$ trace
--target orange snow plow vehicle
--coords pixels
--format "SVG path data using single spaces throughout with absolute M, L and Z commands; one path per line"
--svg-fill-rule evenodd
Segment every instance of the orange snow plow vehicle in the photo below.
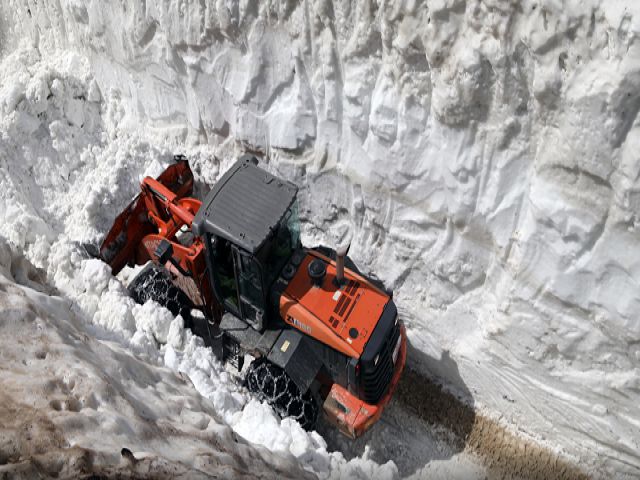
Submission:
M 135 301 L 154 300 L 185 318 L 185 325 L 204 339 L 222 361 L 231 363 L 243 374 L 246 388 L 271 405 L 281 417 L 294 417 L 307 429 L 313 428 L 320 410 L 345 434 L 356 439 L 379 419 L 396 387 L 404 367 L 406 355 L 406 333 L 391 296 L 380 283 L 361 274 L 346 255 L 348 248 L 337 253 L 328 247 L 306 248 L 301 245 L 297 206 L 298 187 L 261 169 L 254 157 L 245 157 L 234 163 L 202 202 L 191 197 L 194 177 L 184 157 L 180 157 L 156 179 L 146 177 L 141 184 L 141 192 L 117 219 L 100 248 L 100 256 L 116 274 L 126 265 L 147 265 L 128 286 Z M 245 369 L 245 358 L 252 360 Z

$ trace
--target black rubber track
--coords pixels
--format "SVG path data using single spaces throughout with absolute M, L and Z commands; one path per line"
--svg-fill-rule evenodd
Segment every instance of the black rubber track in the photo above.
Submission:
M 304 429 L 309 430 L 314 429 L 318 415 L 318 404 L 310 392 L 301 393 L 298 387 L 283 369 L 263 358 L 252 361 L 245 379 L 245 386 L 262 401 L 266 401 L 276 412 L 282 418 L 291 417 L 298 421 Z

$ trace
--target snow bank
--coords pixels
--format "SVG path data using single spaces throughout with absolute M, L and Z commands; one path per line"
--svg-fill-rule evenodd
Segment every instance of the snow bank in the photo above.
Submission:
M 96 239 L 109 216 L 136 186 L 130 180 L 153 161 L 167 161 L 168 153 L 124 136 L 96 151 L 96 170 L 82 168 L 83 145 L 104 130 L 91 122 L 92 102 L 104 96 L 104 117 L 130 130 L 190 144 L 210 144 L 193 150 L 198 178 L 211 183 L 224 166 L 207 155 L 234 154 L 244 148 L 268 153 L 272 168 L 302 184 L 307 241 L 323 240 L 326 231 L 354 231 L 353 255 L 361 265 L 378 273 L 396 291 L 399 307 L 409 326 L 413 361 L 471 393 L 475 403 L 580 458 L 583 464 L 636 476 L 640 470 L 640 324 L 636 313 L 640 302 L 638 113 L 640 109 L 639 8 L 635 1 L 527 1 L 433 0 L 429 1 L 181 2 L 37 2 L 10 0 L 3 3 L 2 37 L 10 44 L 25 35 L 44 52 L 73 48 L 87 57 L 96 80 L 87 91 L 58 99 L 60 87 L 50 75 L 38 82 L 28 72 L 2 84 L 3 123 L 40 138 L 39 109 L 58 101 L 43 148 L 54 149 L 39 157 L 26 146 L 19 156 L 24 167 L 49 162 L 49 177 L 68 177 L 85 205 L 47 204 L 47 190 L 55 178 L 22 176 L 13 198 L 24 198 L 29 188 L 44 195 L 16 210 L 13 200 L 6 205 L 2 232 L 35 259 L 57 258 L 56 285 L 75 280 L 63 268 L 67 260 L 45 224 L 50 214 L 72 239 Z
M 71 313 L 72 302 L 59 296 L 43 283 L 44 276 L 0 237 L 0 351 L 2 379 L 0 414 L 2 433 L 0 473 L 11 478 L 78 478 L 93 474 L 122 478 L 212 478 L 314 478 L 301 469 L 291 455 L 274 455 L 266 449 L 249 445 L 224 424 L 207 400 L 194 394 L 190 382 L 170 370 L 133 356 L 117 342 L 100 342 L 79 317 Z

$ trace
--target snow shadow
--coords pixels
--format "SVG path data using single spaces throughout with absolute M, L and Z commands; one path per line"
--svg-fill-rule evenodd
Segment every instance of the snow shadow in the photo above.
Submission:
M 319 423 L 318 430 L 327 441 L 329 450 L 340 451 L 349 459 L 363 455 L 381 464 L 391 460 L 397 465 L 400 474 L 404 477 L 419 471 L 432 461 L 449 459 L 463 451 L 476 419 L 472 395 L 460 376 L 457 364 L 446 351 L 439 359 L 430 356 L 412 346 L 409 341 L 407 364 L 396 392 L 379 422 L 361 437 L 354 441 L 343 436 L 324 420 Z M 455 395 L 443 387 L 435 378 L 424 374 L 418 366 L 427 366 L 430 372 L 447 372 L 447 384 L 455 385 Z

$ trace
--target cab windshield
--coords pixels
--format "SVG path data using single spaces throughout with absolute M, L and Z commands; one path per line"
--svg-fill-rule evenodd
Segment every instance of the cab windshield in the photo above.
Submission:
M 258 254 L 259 259 L 264 267 L 264 273 L 266 285 L 271 285 L 291 256 L 294 250 L 300 247 L 300 230 L 297 201 L 295 201 L 285 214 L 277 229 L 267 241 Z

